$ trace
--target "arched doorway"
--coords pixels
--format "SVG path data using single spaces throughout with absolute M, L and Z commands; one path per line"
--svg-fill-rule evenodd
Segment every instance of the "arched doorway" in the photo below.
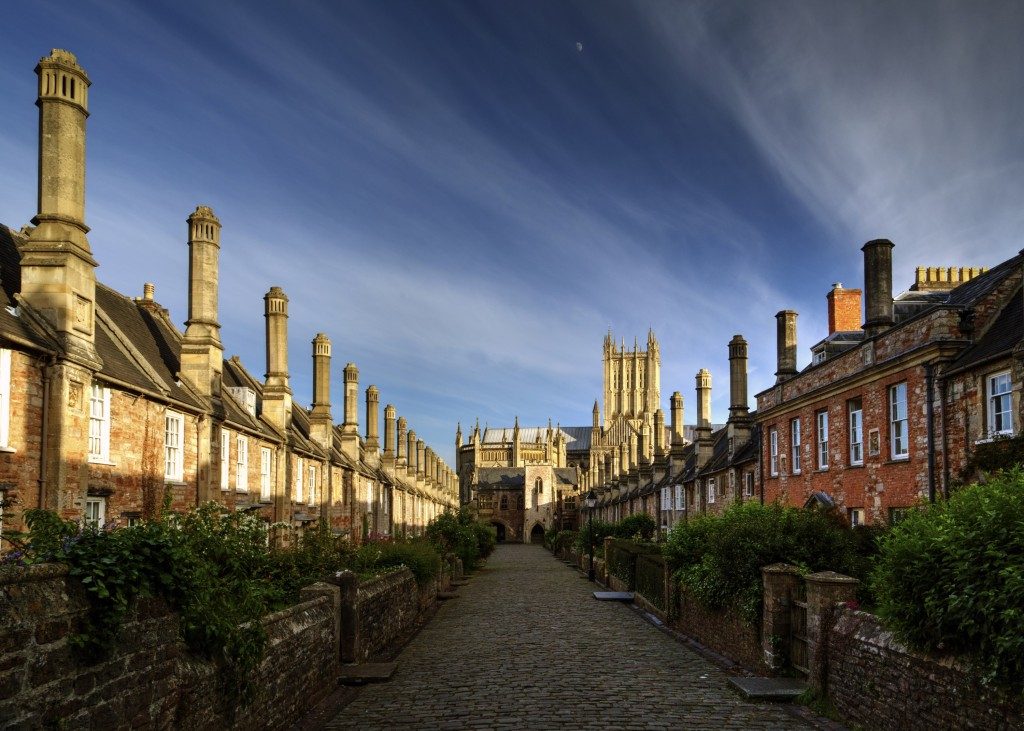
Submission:
M 504 543 L 506 539 L 506 527 L 502 522 L 495 521 L 490 524 L 496 531 L 496 539 L 498 543 Z
M 531 530 L 530 537 L 530 542 L 535 543 L 542 544 L 544 539 L 544 530 L 540 523 L 536 523 Z

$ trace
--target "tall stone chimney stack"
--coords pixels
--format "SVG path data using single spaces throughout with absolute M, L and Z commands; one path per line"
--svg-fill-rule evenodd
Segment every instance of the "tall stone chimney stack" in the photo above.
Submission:
M 365 392 L 366 404 L 366 435 L 364 443 L 364 454 L 370 464 L 376 465 L 379 457 L 379 391 L 374 385 L 370 385 Z
M 745 419 L 749 417 L 747 378 L 748 344 L 740 334 L 736 334 L 729 343 L 730 381 L 730 419 Z
M 288 298 L 280 287 L 272 287 L 265 296 L 266 350 L 267 368 L 262 400 L 263 414 L 274 426 L 282 431 L 290 427 L 291 419 L 292 394 L 289 384 L 287 349 Z
M 388 467 L 393 468 L 395 464 L 396 456 L 396 408 L 391 404 L 386 404 L 384 411 L 385 418 L 384 439 L 384 449 L 383 460 Z
M 405 468 L 407 464 L 407 448 L 406 443 L 407 421 L 404 417 L 399 417 L 397 421 L 397 449 L 396 468 L 401 469 Z
M 656 460 L 660 459 L 667 453 L 665 442 L 665 419 L 663 410 L 659 408 L 654 412 L 654 456 Z
M 708 461 L 712 455 L 711 426 L 711 395 L 712 381 L 710 372 L 706 369 L 701 369 L 696 375 L 697 414 L 696 437 L 696 463 L 698 468 L 703 467 Z
M 220 394 L 223 353 L 218 316 L 219 258 L 221 224 L 210 207 L 199 205 L 188 218 L 189 275 L 188 318 L 181 348 L 181 375 L 201 394 L 208 397 Z
M 332 442 L 333 419 L 330 400 L 330 367 L 332 350 L 330 339 L 323 333 L 318 333 L 312 341 L 313 375 L 313 401 L 310 417 L 310 428 L 313 439 L 325 449 L 330 449 Z
M 50 55 L 41 59 L 35 69 L 38 79 L 39 128 L 37 214 L 31 219 L 34 226 L 21 252 L 21 295 L 52 324 L 62 341 L 69 360 L 94 370 L 100 367 L 94 344 L 95 262 L 86 235 L 89 230 L 85 223 L 85 153 L 89 79 L 73 54 L 65 50 L 54 49 Z
M 797 374 L 797 344 L 796 321 L 798 314 L 792 310 L 784 310 L 776 313 L 777 325 L 777 384 L 787 380 Z
M 360 449 L 358 430 L 358 369 L 355 364 L 350 362 L 346 366 L 343 373 L 344 383 L 344 421 L 342 427 L 341 445 L 343 453 L 351 459 L 358 462 Z
M 684 401 L 680 392 L 675 391 L 670 398 L 672 445 L 674 446 L 683 444 L 685 439 L 684 426 Z
M 894 325 L 894 308 L 892 292 L 892 250 L 894 245 L 889 239 L 877 239 L 867 242 L 863 247 L 866 297 L 864 330 L 866 337 L 874 337 Z
M 422 479 L 426 477 L 425 444 L 422 439 L 416 439 L 416 453 L 417 457 L 416 464 L 416 473 L 419 478 Z
M 418 442 L 416 432 L 409 428 L 407 435 L 407 450 L 408 454 L 407 463 L 407 475 L 412 478 L 419 472 L 418 462 L 418 456 L 417 446 Z

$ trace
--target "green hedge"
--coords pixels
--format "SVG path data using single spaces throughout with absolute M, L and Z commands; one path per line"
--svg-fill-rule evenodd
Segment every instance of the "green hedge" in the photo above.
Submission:
M 967 655 L 982 669 L 984 681 L 1024 691 L 1024 472 L 1019 467 L 1002 473 L 989 483 L 971 485 L 956 492 L 947 500 L 910 513 L 881 540 L 881 555 L 871 578 L 878 602 L 878 612 L 902 640 L 921 649 L 950 651 Z
M 476 520 L 468 509 L 464 507 L 457 512 L 447 511 L 436 517 L 426 528 L 426 535 L 428 539 L 442 555 L 453 555 L 459 557 L 463 563 L 464 570 L 471 571 L 478 565 L 479 561 L 492 553 L 496 544 L 496 533 L 493 527 L 483 524 Z
M 832 570 L 862 579 L 866 577 L 874 543 L 873 534 L 850 528 L 842 517 L 833 512 L 749 503 L 730 507 L 720 516 L 702 516 L 677 525 L 669 534 L 666 554 L 678 580 L 709 608 L 735 607 L 746 620 L 756 624 L 761 617 L 763 588 L 761 570 L 763 566 L 780 562 L 797 565 L 806 571 Z

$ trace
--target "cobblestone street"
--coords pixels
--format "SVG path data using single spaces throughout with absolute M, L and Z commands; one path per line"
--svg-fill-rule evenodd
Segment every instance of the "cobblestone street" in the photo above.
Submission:
M 326 728 L 334 729 L 441 728 L 579 729 L 588 728 L 657 729 L 775 729 L 808 727 L 779 706 L 746 703 L 727 687 L 727 675 L 620 604 L 593 600 L 593 586 L 537 545 L 502 545 L 456 598 L 447 602 L 400 656 L 398 669 L 391 681 L 366 687 Z

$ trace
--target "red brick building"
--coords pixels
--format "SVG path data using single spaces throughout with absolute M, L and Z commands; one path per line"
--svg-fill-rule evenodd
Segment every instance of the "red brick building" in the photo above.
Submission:
M 760 430 L 761 499 L 802 506 L 812 499 L 835 505 L 855 524 L 890 520 L 903 510 L 946 491 L 962 469 L 974 442 L 994 431 L 1013 433 L 1019 424 L 1021 375 L 1011 353 L 1021 338 L 1020 316 L 1021 256 L 1015 257 L 984 273 L 980 270 L 920 268 L 915 284 L 894 299 L 891 281 L 891 241 L 877 240 L 865 244 L 865 320 L 860 326 L 861 292 L 835 285 L 827 297 L 830 332 L 812 348 L 812 364 L 796 372 L 796 312 L 778 312 L 778 365 L 776 385 L 758 394 L 757 422 Z

